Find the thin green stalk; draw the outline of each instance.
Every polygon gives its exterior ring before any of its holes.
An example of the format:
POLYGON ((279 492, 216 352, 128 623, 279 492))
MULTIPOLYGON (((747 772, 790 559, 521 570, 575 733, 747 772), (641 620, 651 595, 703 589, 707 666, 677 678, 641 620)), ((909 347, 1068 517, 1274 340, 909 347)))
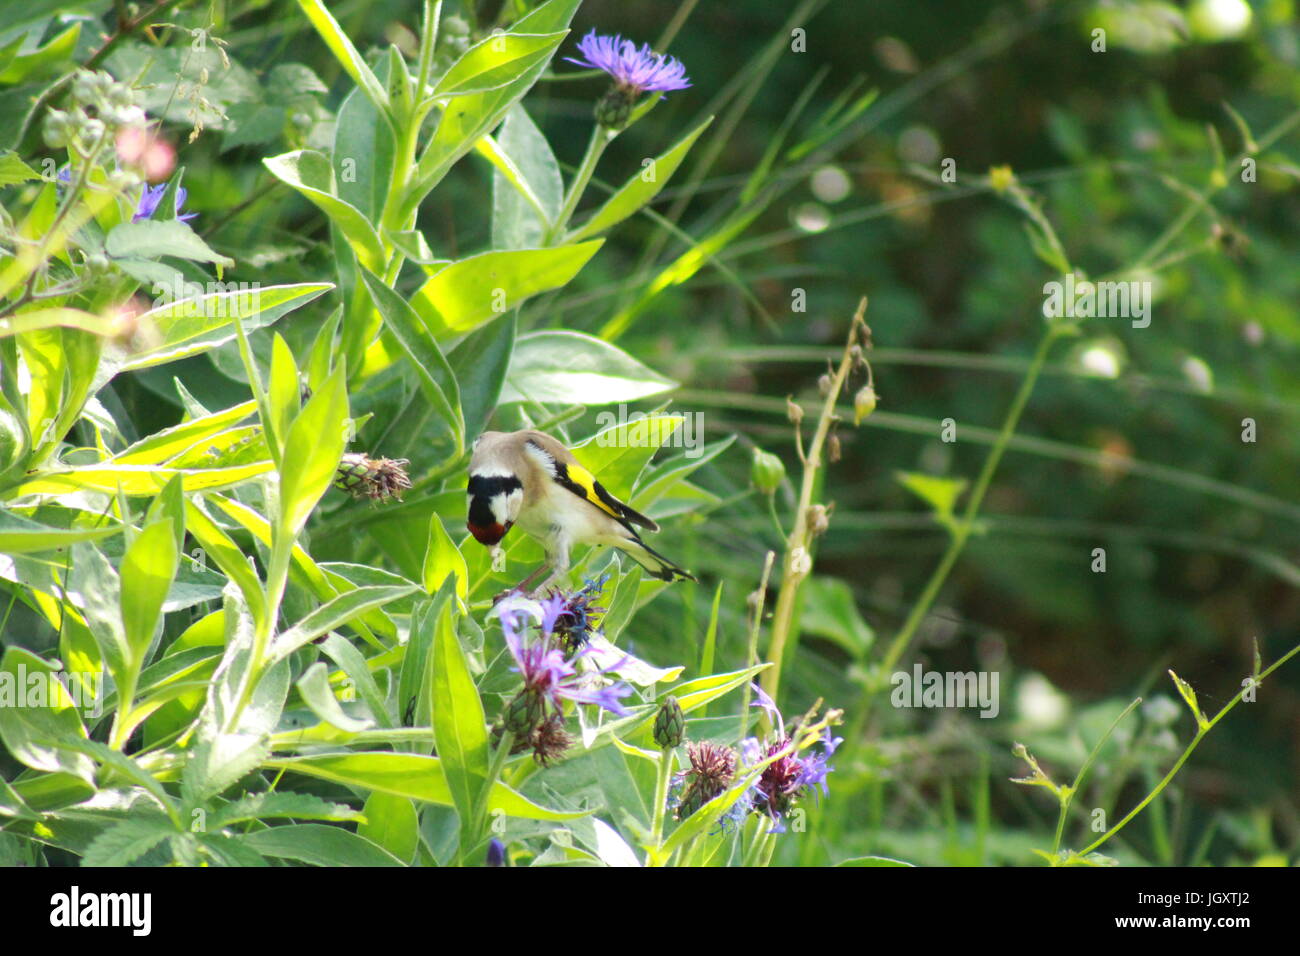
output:
MULTIPOLYGON (((745 664, 745 668, 752 668, 757 660, 757 646, 761 628, 763 612, 771 572, 775 559, 775 552, 769 550, 766 555, 758 589, 754 593, 754 611, 751 623, 748 648, 745 664)), ((750 684, 747 680, 743 686, 740 713, 739 738, 744 739, 749 728, 750 684)))
MULTIPOLYGON (((1203 723, 1198 721, 1198 731, 1173 766, 1151 792, 1124 817, 1092 843, 1079 852, 1078 856, 1083 857, 1094 851, 1121 830, 1163 791, 1195 750, 1205 735, 1242 700, 1247 689, 1244 685, 1231 700, 1211 719, 1203 723)), ((1267 668, 1259 673, 1255 681, 1255 686, 1300 652, 1300 643, 1267 668)))
POLYGON ((551 244, 562 235, 580 200, 594 172, 599 159, 609 144, 616 137, 617 132, 595 123, 587 149, 570 185, 559 214, 547 233, 546 244, 551 244))
POLYGON ((781 582, 773 615, 772 633, 767 656, 772 665, 763 675, 761 682, 764 690, 773 700, 777 699, 786 644, 792 635, 794 610, 799 587, 811 571, 811 548, 815 533, 809 526, 808 518, 818 474, 823 465, 822 454, 832 424, 836 419, 836 403, 860 354, 859 333, 863 326, 868 300, 864 297, 858 305, 840 361, 827 391, 814 435, 806 453, 800 452, 803 468, 801 488, 794 516, 794 524, 786 543, 781 582))
MULTIPOLYGON (((985 461, 961 518, 953 528, 947 548, 903 625, 889 646, 877 672, 886 678, 909 647, 962 551, 973 530, 984 498, 1043 369, 1052 346, 1064 333, 1065 326, 1050 324, 1040 340, 1026 375, 1022 381, 993 446, 985 461)), ((863 729, 872 701, 882 685, 878 680, 867 687, 850 739, 857 739, 863 729)))
POLYGON ((500 778, 512 750, 515 738, 511 731, 504 729, 499 743, 493 754, 488 773, 475 804, 474 818, 468 827, 462 829, 461 845, 457 848, 460 865, 465 865, 467 853, 481 845, 485 840, 489 828, 488 813, 492 790, 500 778), (473 836, 473 844, 467 846, 465 836, 473 836))
POLYGON ((1121 712, 1094 746, 1068 789, 1060 800, 1060 811, 1052 848, 1053 857, 1058 854, 1069 809, 1074 798, 1104 745, 1119 725, 1142 701, 1140 697, 1135 699, 1121 712))
POLYGON ((662 840, 669 783, 675 761, 674 749, 666 748, 661 751, 657 772, 651 842, 653 849, 647 853, 646 866, 657 866, 662 840))

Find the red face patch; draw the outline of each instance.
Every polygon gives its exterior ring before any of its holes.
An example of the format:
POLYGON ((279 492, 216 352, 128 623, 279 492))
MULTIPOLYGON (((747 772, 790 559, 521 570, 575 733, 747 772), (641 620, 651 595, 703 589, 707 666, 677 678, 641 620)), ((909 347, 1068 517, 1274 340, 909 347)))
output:
POLYGON ((489 525, 477 525, 471 521, 467 521, 467 528, 477 541, 483 545, 491 547, 499 543, 510 529, 513 523, 508 523, 504 526, 495 522, 489 525))

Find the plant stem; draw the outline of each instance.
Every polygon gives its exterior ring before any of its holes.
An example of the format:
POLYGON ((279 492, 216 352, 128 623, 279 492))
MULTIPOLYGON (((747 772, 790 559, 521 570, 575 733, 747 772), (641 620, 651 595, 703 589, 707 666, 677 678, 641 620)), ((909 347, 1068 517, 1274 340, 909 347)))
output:
MULTIPOLYGON (((1198 731, 1173 766, 1149 794, 1116 824, 1076 855, 1083 858, 1095 850, 1121 830, 1163 791, 1194 751, 1204 736, 1242 700, 1247 689, 1245 685, 1237 693, 1213 718, 1202 725, 1198 725, 1198 731)), ((1258 675, 1252 688, 1289 660, 1300 652, 1300 645, 1297 645, 1258 675)))
MULTIPOLYGON (((754 615, 752 619, 745 668, 753 668, 757 659, 757 645, 760 632, 767 588, 775 558, 775 552, 767 551, 760 582, 754 598, 754 615)), ((750 682, 746 681, 742 689, 742 698, 740 712, 740 723, 738 739, 743 739, 746 735, 749 723, 748 717, 750 702, 750 682)))
POLYGON ((901 628, 891 643, 877 670, 878 678, 867 687, 849 739, 854 741, 861 735, 874 697, 889 674, 910 646, 974 528, 982 503, 1002 458, 1014 434, 1053 344, 1065 333, 1065 326, 1050 324, 1042 335, 1025 377, 1022 381, 993 446, 985 461, 961 518, 953 527, 947 548, 901 628))
POLYGON ((666 747, 661 753, 657 773, 651 841, 651 851, 647 853, 646 866, 654 866, 660 863, 659 851, 661 847, 669 782, 675 761, 674 750, 666 747))
POLYGON ((600 157, 610 142, 617 136, 617 132, 610 130, 599 124, 595 124, 586 152, 575 174, 556 220, 547 231, 546 244, 551 244, 561 236, 574 212, 579 201, 594 172, 600 157))
POLYGON ((1058 854, 1069 809, 1073 800, 1101 749, 1119 725, 1142 701, 1140 697, 1133 700, 1117 717, 1091 750, 1068 790, 1060 800, 1060 810, 1052 850, 1053 857, 1058 854))
POLYGON ((492 791, 499 779, 509 758, 515 739, 512 731, 504 730, 499 743, 493 754, 489 770, 479 794, 473 819, 468 826, 462 828, 461 844, 457 850, 461 865, 465 865, 466 855, 483 843, 489 827, 489 809, 492 791), (468 836, 473 836, 473 845, 466 845, 468 836))
POLYGON ((774 611, 771 639, 768 650, 768 659, 772 665, 763 675, 761 682, 764 690, 773 700, 777 699, 786 644, 791 635, 794 609, 799 586, 811 571, 811 556, 809 552, 812 544, 807 517, 812 501, 817 474, 822 464, 822 451, 835 416, 836 402, 856 361, 855 345, 864 322, 867 300, 864 296, 859 303, 840 362, 826 395, 813 438, 803 458, 803 473, 800 493, 794 517, 794 526, 788 538, 783 563, 782 580, 774 611))

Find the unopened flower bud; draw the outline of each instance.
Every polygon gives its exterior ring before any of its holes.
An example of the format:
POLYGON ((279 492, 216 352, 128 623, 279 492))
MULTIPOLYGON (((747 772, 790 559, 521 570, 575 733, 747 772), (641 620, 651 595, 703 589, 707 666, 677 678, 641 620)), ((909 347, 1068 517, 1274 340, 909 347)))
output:
POLYGON ((107 181, 110 188, 119 192, 130 192, 141 185, 142 179, 138 174, 131 170, 123 168, 110 170, 107 176, 107 181))
POLYGON ((1011 187, 1017 180, 1009 164, 990 168, 988 177, 990 186, 995 192, 1002 193, 1011 187))
POLYGON ((613 86, 597 101, 593 111, 595 120, 599 125, 612 130, 621 130, 626 126, 635 100, 635 92, 613 86))
POLYGON ((123 107, 111 107, 100 114, 109 125, 120 128, 129 127, 143 127, 147 119, 145 112, 138 106, 131 105, 123 107))
POLYGON ((544 698, 539 694, 524 688, 509 703, 503 716, 504 728, 512 734, 516 741, 526 739, 542 720, 544 707, 544 698))
POLYGON ((71 88, 71 94, 73 99, 84 105, 93 105, 100 95, 100 84, 97 74, 87 71, 80 71, 75 75, 71 88))
POLYGON ((825 397, 830 394, 833 386, 833 377, 828 373, 823 373, 818 379, 818 389, 820 396, 825 397))
POLYGON ((653 738, 661 749, 668 750, 680 746, 684 736, 684 716, 679 703, 675 697, 669 695, 662 703, 656 716, 653 729, 653 738))
POLYGON ((114 82, 105 93, 104 100, 109 106, 121 109, 128 108, 136 105, 134 91, 127 84, 114 82))
POLYGON ((104 135, 106 130, 105 122, 96 118, 90 118, 83 123, 80 129, 80 136, 82 144, 89 149, 94 147, 104 135))
POLYGON ((826 441, 828 458, 831 463, 836 463, 841 460, 842 454, 840 441, 836 433, 832 432, 827 437, 826 441))
POLYGON ((772 494, 779 487, 785 476, 785 466, 779 457, 755 447, 751 471, 751 479, 754 485, 765 494, 772 494))
POLYGON ((858 390, 854 398, 854 423, 856 427, 874 411, 877 405, 878 397, 872 386, 868 385, 858 390))
POLYGON ((802 422, 804 415, 802 407, 788 397, 787 400, 787 416, 789 421, 797 426, 802 422))
POLYGON ((43 138, 46 145, 53 149, 63 148, 68 144, 70 135, 70 115, 65 111, 51 109, 46 117, 43 128, 43 138))
POLYGON ((810 555, 806 549, 802 547, 797 547, 790 553, 790 570, 791 574, 800 577, 807 575, 811 571, 812 565, 812 560, 810 555))

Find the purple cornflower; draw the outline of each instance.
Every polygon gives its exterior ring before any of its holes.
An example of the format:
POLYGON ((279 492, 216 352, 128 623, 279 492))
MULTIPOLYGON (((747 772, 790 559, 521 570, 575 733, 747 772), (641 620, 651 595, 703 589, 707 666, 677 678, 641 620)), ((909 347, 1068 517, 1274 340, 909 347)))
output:
MULTIPOLYGON (((131 221, 136 222, 151 219, 166 191, 167 184, 163 183, 153 187, 145 186, 131 221)), ((175 206, 176 218, 183 221, 194 218, 198 213, 181 214, 181 210, 187 196, 187 189, 178 186, 175 193, 175 206)))
POLYGON ((667 92, 688 88, 691 84, 685 73, 685 66, 676 58, 653 52, 648 44, 637 47, 635 43, 620 36, 598 35, 593 28, 577 45, 583 58, 566 58, 567 61, 583 67, 598 69, 610 75, 620 90, 636 95, 646 91, 667 92))
POLYGON ((557 638, 567 651, 576 651, 586 645, 595 627, 595 616, 604 612, 604 608, 595 606, 592 602, 598 597, 609 577, 607 573, 598 579, 587 579, 583 588, 570 594, 557 590, 541 602, 543 615, 541 624, 543 632, 557 638))
MULTIPOLYGON (((828 793, 827 775, 834 770, 828 762, 843 738, 833 737, 828 726, 820 742, 821 752, 808 748, 804 752, 784 754, 765 767, 751 791, 751 804, 754 811, 766 813, 774 822, 773 832, 783 832, 782 818, 808 790, 820 787, 824 795, 828 793)), ((757 697, 752 706, 760 707, 767 712, 776 733, 769 739, 748 738, 740 745, 745 765, 755 765, 786 749, 791 744, 791 737, 786 734, 783 719, 772 698, 755 683, 753 689, 757 697)))
MULTIPOLYGON (((621 716, 629 714, 619 699, 632 694, 632 688, 623 682, 603 686, 594 686, 589 675, 579 676, 573 664, 585 651, 580 651, 570 661, 552 639, 556 617, 549 617, 550 630, 546 628, 547 618, 544 611, 534 602, 514 597, 502 601, 492 612, 501 622, 507 646, 517 665, 515 669, 521 676, 524 686, 523 693, 533 700, 549 704, 556 713, 561 712, 563 700, 594 704, 621 716), (541 639, 529 641, 525 632, 530 617, 543 623, 541 639)), ((604 673, 612 668, 606 668, 595 673, 604 673)))

